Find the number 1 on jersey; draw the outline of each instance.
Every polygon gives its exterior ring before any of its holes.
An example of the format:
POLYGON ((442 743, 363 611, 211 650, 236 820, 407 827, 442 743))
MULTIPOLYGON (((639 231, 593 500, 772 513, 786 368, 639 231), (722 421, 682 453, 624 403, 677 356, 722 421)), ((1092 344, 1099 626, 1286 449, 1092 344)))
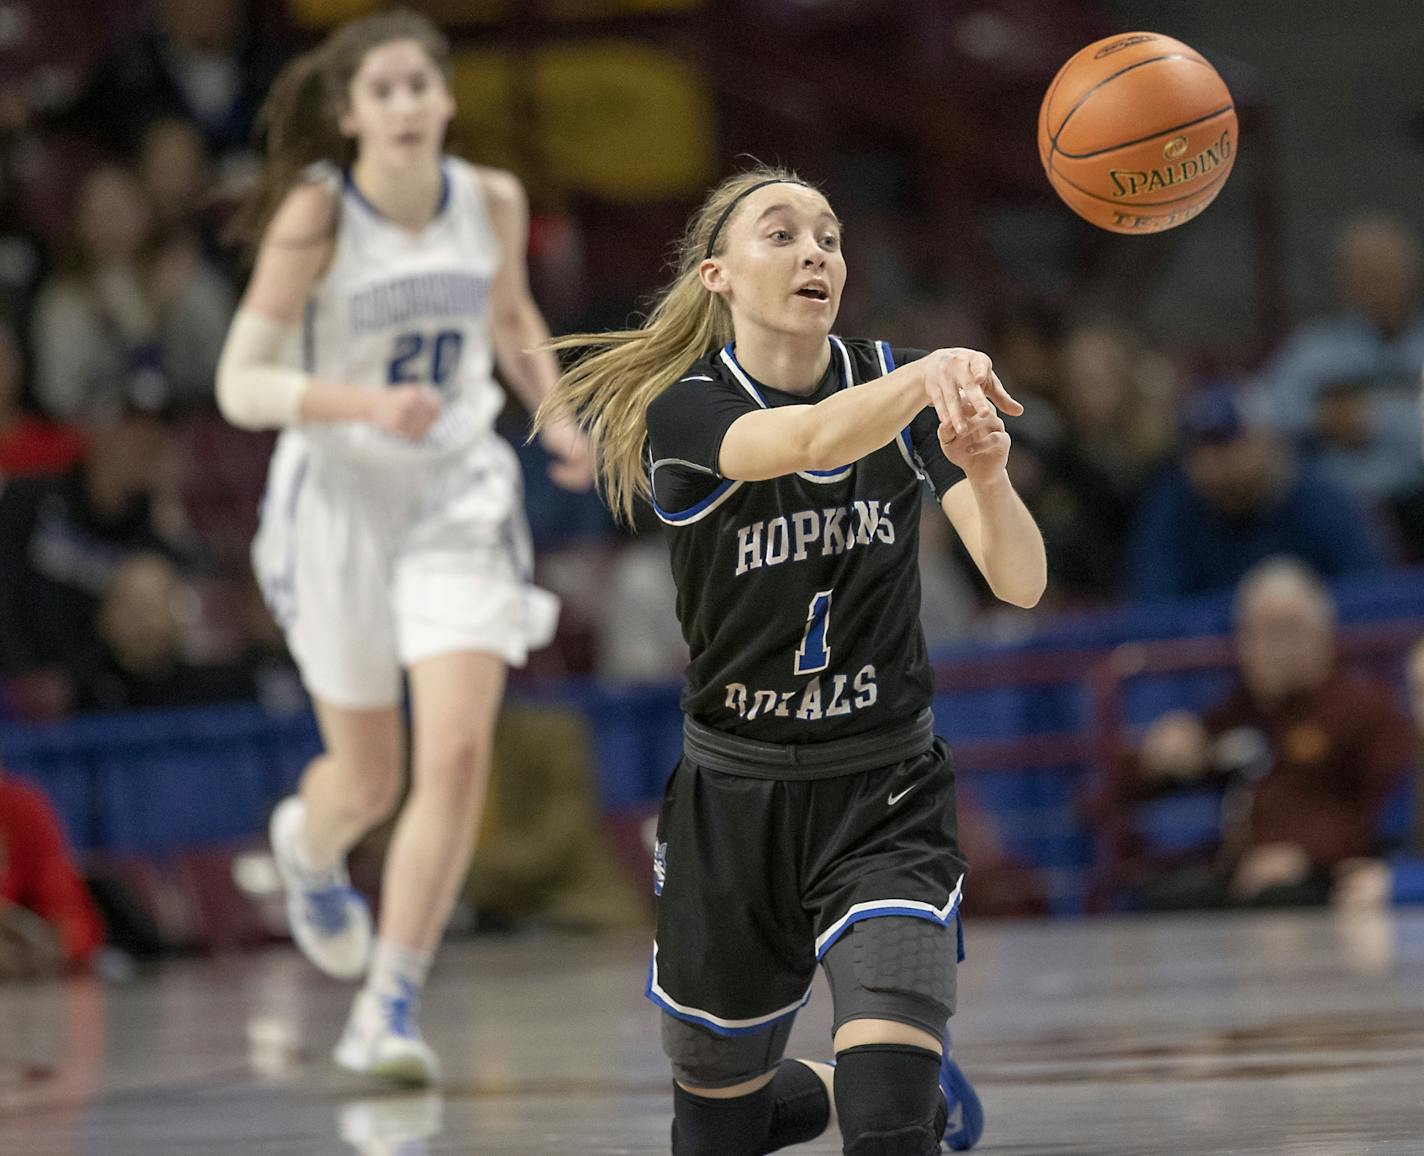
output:
POLYGON ((795 655, 794 675, 809 675, 825 670, 830 664, 829 619, 833 591, 824 591, 816 594, 810 602, 806 628, 800 647, 795 655))

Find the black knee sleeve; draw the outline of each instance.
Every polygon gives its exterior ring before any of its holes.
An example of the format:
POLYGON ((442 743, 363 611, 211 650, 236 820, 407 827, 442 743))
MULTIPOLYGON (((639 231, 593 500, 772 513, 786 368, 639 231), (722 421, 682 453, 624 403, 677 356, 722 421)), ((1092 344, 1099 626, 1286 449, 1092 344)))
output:
POLYGON ((783 1056, 794 1023, 789 1017, 757 1032, 729 1036, 719 1035, 704 1027, 665 1014, 660 1018, 663 1049, 671 1064, 674 1078, 682 1083, 703 1088, 722 1088, 746 1082, 776 1068, 783 1056))
POLYGON ((954 930, 931 921, 912 917, 886 916, 864 920, 852 926, 826 953, 822 961, 832 992, 834 1011, 833 1031, 853 1019, 886 1019, 918 1027, 937 1038, 942 1035, 948 1018, 953 1014, 956 996, 956 947, 954 930))
POLYGON ((829 1120, 829 1100, 823 1082, 812 1070, 797 1061, 781 1062, 771 1082, 756 1092, 732 1098, 712 1098, 695 1095, 674 1084, 673 1156, 756 1156, 817 1138, 825 1129, 829 1120))
POLYGON ((937 1156, 946 1122, 945 1102, 938 1081, 940 1058, 932 1051, 907 1045, 873 1044, 849 1048, 838 1054, 834 1086, 845 1156, 937 1156))

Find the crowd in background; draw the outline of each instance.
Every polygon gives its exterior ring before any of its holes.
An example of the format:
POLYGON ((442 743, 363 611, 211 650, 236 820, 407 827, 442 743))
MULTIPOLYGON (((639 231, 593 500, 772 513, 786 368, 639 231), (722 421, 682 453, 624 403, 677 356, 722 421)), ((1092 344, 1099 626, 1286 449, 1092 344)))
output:
MULTIPOLYGON (((7 712, 27 716, 267 695, 289 702, 290 687, 275 676, 280 650, 253 590, 246 559, 269 442, 221 427, 212 404, 212 374, 243 275, 240 255, 221 241, 224 215, 253 168, 252 121, 275 61, 255 46, 237 0, 168 0, 124 39, 108 62, 75 71, 63 96, 35 108, 12 86, 0 168, 0 666, 8 681, 7 712)), ((876 282, 874 298, 852 298, 840 329, 984 347, 1029 411, 1014 427, 1013 480, 1043 527, 1050 551, 1050 608, 1168 599, 1230 588, 1250 566, 1271 555, 1298 556, 1326 579, 1424 558, 1424 486, 1417 405, 1424 344, 1418 238, 1401 222, 1381 215, 1342 219, 1337 236, 1322 239, 1339 291, 1335 313, 1283 334, 1266 359, 1201 377, 1184 358, 1169 359, 1126 318, 1060 301, 983 302, 904 274, 915 238, 889 211, 869 212, 864 237, 851 232, 854 263, 876 282)), ((684 653, 672 625, 670 580, 652 519, 634 537, 618 532, 594 499, 574 499, 545 483, 538 451, 523 448, 530 514, 546 580, 568 603, 559 644, 535 663, 536 672, 643 680, 676 677, 684 653)), ((973 636, 989 603, 948 535, 925 536, 926 628, 934 647, 973 636)), ((534 277, 557 287, 556 325, 614 313, 595 270, 536 259, 534 277)), ((512 404, 502 428, 521 443, 525 417, 512 404)))
MULTIPOLYGON (((278 60, 250 34, 250 9, 236 0, 164 0, 148 21, 108 22, 103 49, 76 50, 75 12, 56 6, 49 72, 8 61, 0 79, 0 719, 49 719, 87 712, 258 700, 277 710, 300 707, 302 695, 251 577, 247 558, 271 439, 226 428, 213 407, 213 372, 244 273, 240 255, 221 241, 226 214, 253 171, 252 120, 278 60)), ((848 221, 851 270, 874 281, 874 293, 849 303, 838 330, 901 341, 981 346, 1028 412, 1013 422, 1012 480, 1042 527, 1049 552, 1050 594, 1035 615, 1232 590, 1261 561, 1292 556, 1323 579, 1424 562, 1424 489, 1418 405, 1424 350, 1420 239, 1405 222, 1383 214, 1343 215, 1333 236, 1319 238, 1322 269, 1338 286, 1334 311, 1278 334, 1271 349, 1243 364, 1203 366, 1189 356, 1167 356, 1131 318, 1059 298, 982 300, 958 287, 899 275, 920 240, 888 207, 848 221)), ((570 496, 547 483, 538 449, 523 445, 526 416, 512 403, 500 426, 521 451, 542 582, 565 600, 557 644, 532 662, 530 676, 588 675, 629 682, 676 679, 685 658, 663 543, 651 517, 630 534, 617 529, 596 499, 570 496)), ((530 257, 537 292, 547 291, 556 330, 622 320, 639 301, 612 301, 597 268, 575 261, 578 216, 535 204, 534 238, 565 237, 530 257)), ((991 632, 996 614, 941 519, 927 519, 921 554, 927 636, 935 649, 991 632)), ((1149 739, 1149 793, 1183 772, 1185 746, 1205 774, 1206 738, 1149 739)), ((1237 895, 1235 881, 1210 873, 1196 883, 1237 895)), ((1295 882, 1324 885, 1313 858, 1295 882)), ((1365 853, 1353 843, 1329 865, 1365 853)), ((1368 785, 1372 807, 1383 778, 1368 785)))

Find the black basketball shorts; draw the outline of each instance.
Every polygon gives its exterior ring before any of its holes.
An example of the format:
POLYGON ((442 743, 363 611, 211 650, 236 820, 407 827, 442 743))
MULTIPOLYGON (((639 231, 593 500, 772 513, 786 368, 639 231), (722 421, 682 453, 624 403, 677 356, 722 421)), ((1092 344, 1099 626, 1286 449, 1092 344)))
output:
POLYGON ((864 770, 796 780, 763 777, 763 769, 744 775, 704 767, 685 752, 669 782, 659 819, 654 867, 658 899, 656 933, 647 996, 668 1014, 726 1036, 757 1032, 795 1013, 808 999, 816 964, 847 929, 860 920, 889 915, 921 918, 945 925, 956 919, 966 864, 957 847, 953 764, 946 744, 937 737, 929 748, 905 760, 864 770))

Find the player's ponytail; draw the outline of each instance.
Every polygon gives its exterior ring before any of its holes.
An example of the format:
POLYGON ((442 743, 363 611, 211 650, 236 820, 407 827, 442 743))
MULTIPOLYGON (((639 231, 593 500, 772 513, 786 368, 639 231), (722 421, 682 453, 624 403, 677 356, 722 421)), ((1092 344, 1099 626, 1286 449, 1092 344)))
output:
POLYGON ((637 498, 651 495, 643 453, 646 436, 646 413, 652 401, 678 379, 694 361, 733 338, 731 313, 722 298, 703 287, 697 272, 712 243, 719 252, 725 237, 724 216, 745 193, 760 183, 777 180, 801 182, 792 172, 763 166, 725 180, 715 188, 692 219, 675 255, 676 278, 657 297, 640 328, 562 337, 549 343, 554 350, 593 350, 565 371, 534 417, 535 431, 553 420, 573 420, 589 438, 595 450, 600 487, 613 513, 631 525, 637 498))
POLYGON ((273 84, 257 118, 256 131, 265 158, 258 180, 237 211, 227 231, 228 238, 253 253, 277 208, 311 164, 326 160, 345 170, 355 161, 357 142, 341 133, 339 118, 349 96, 351 82, 369 51, 393 41, 414 40, 449 81, 450 55, 448 39, 430 20, 413 12, 398 10, 377 14, 342 25, 320 45, 288 62, 273 84))

